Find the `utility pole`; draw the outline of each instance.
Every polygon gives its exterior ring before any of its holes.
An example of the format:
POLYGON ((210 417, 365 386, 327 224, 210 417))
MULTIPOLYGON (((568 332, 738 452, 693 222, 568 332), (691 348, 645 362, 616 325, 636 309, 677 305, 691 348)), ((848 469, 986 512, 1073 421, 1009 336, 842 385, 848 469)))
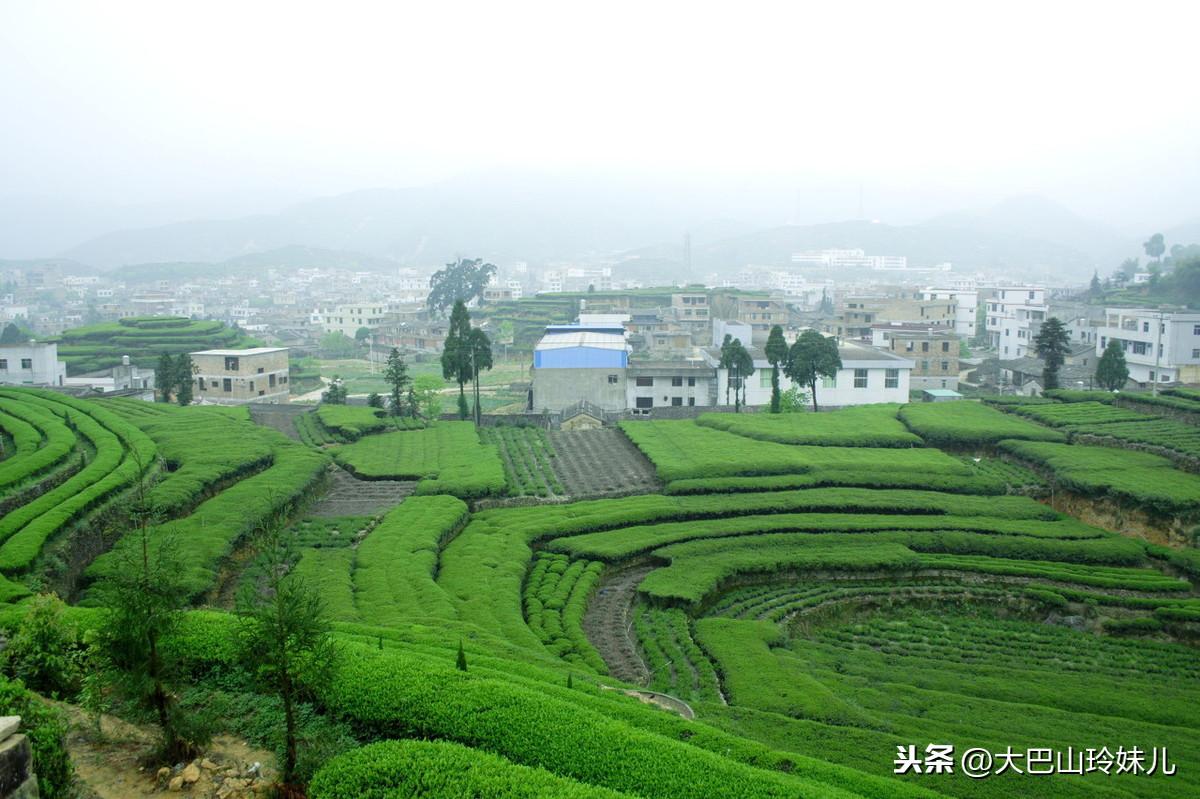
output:
POLYGON ((1155 351, 1155 367, 1152 385, 1152 396, 1158 396, 1157 386, 1160 379, 1160 365, 1162 345, 1163 318, 1163 313, 1161 309, 1157 312, 1157 321, 1155 351))

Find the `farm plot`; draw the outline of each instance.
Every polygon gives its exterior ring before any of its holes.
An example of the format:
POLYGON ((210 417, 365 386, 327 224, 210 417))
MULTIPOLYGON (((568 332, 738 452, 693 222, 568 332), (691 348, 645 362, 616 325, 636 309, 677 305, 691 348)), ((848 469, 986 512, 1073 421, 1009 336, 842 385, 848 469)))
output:
POLYGON ((604 662, 586 638, 583 628, 583 616, 589 599, 599 579, 604 564, 582 560, 572 561, 563 555, 543 554, 535 558, 524 592, 524 606, 528 624, 546 647, 557 656, 603 674, 608 672, 604 662))
POLYGON ((1002 449, 1053 474, 1054 480, 1061 486, 1096 498, 1109 498, 1162 514, 1193 514, 1200 509, 1200 476, 1181 472, 1166 458, 1146 453, 1100 447, 1025 441, 1006 441, 1001 444, 1002 449))
POLYGON ((1105 425, 1116 422, 1145 422, 1152 421, 1154 417, 1099 402, 1089 401, 1071 403, 1017 407, 1012 412, 1054 427, 1086 427, 1094 425, 1105 425))
POLYGON ((451 421, 438 423, 427 429, 369 435, 351 444, 336 447, 332 451, 336 460, 354 474, 364 479, 418 480, 416 494, 449 494, 463 498, 504 494, 506 487, 503 466, 495 447, 481 443, 473 423, 451 421))
POLYGON ((557 455, 553 462, 556 473, 567 495, 574 498, 582 498, 655 492, 662 486, 655 475, 654 467, 621 431, 609 427, 592 430, 566 431, 550 431, 548 437, 557 455))
POLYGON ((900 406, 883 404, 849 408, 825 413, 756 414, 703 414, 695 420, 698 425, 726 431, 750 438, 787 444, 801 444, 827 446, 892 447, 923 446, 921 438, 907 429, 896 417, 900 406))
POLYGON ((480 429, 480 438, 484 443, 496 446, 504 465, 509 494, 516 496, 535 496, 546 497, 564 495, 565 491, 554 469, 557 452, 551 443, 547 432, 539 428, 525 427, 499 426, 480 429))
POLYGON ((668 483, 667 492, 688 493, 767 490, 834 485, 928 488, 975 493, 1004 493, 1005 485, 980 474, 961 461, 937 450, 921 448, 900 449, 890 448, 787 445, 756 440, 684 421, 622 422, 622 429, 655 466, 659 477, 668 483))
MULTIPOLYGON (((986 448, 1006 439, 1063 442, 1067 437, 1062 433, 1022 419, 977 402, 959 401, 950 403, 922 403, 906 405, 899 412, 899 418, 915 433, 931 445, 952 448, 986 448)), ((1057 407, 1046 405, 1035 405, 1028 408, 1057 407)))

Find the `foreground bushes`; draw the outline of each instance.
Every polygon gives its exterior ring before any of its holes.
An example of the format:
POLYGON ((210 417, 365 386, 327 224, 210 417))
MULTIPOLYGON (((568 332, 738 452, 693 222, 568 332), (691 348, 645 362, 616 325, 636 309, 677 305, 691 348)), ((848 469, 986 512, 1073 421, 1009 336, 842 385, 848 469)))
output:
POLYGON ((410 796, 457 797, 487 797, 491 799, 611 799, 626 795, 555 775, 543 769, 518 765, 501 757, 453 743, 420 741, 389 741, 366 746, 337 757, 320 770, 308 789, 310 799, 391 799, 410 796))

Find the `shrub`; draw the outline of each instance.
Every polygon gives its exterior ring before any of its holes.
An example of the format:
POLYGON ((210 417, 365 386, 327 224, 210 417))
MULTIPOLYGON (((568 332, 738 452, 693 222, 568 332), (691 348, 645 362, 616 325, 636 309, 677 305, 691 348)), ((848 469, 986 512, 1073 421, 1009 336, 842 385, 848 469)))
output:
POLYGON ((21 717, 22 730, 29 740, 32 752, 31 770, 37 775, 39 794, 44 799, 65 799, 72 795, 73 769, 70 761, 66 740, 68 729, 66 718, 62 712, 45 704, 26 689, 19 680, 13 681, 0 677, 0 715, 21 717))

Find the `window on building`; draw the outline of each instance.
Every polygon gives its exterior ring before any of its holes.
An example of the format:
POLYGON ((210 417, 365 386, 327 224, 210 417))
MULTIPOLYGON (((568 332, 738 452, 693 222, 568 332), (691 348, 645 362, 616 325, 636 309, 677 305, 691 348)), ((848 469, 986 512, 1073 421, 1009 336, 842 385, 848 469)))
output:
POLYGON ((258 392, 258 396, 264 396, 265 394, 265 390, 259 390, 258 392))
POLYGON ((682 387, 683 383, 683 378, 680 376, 676 376, 671 378, 671 385, 674 387, 682 387))
POLYGON ((255 388, 255 382, 250 380, 249 385, 249 390, 254 392, 255 388))
POLYGON ((239 357, 227 356, 224 360, 224 369, 227 371, 239 371, 239 357))
POLYGON ((20 362, 21 366, 21 369, 32 369, 32 359, 26 358, 22 358, 20 362))
POLYGON ((696 402, 694 397, 689 397, 687 402, 688 406, 695 406, 696 402))
POLYGON ((635 407, 641 409, 648 409, 653 407, 653 397, 637 397, 635 400, 635 407))
POLYGON ((929 342, 925 341, 927 342, 922 342, 922 351, 924 352, 928 352, 930 348, 929 342))
POLYGON ((0 359, 0 370, 8 370, 8 363, 7 359, 0 359))
POLYGON ((885 388, 899 388, 899 369, 887 369, 885 372, 885 388))
POLYGON ((854 369, 854 388, 867 388, 868 382, 868 369, 854 369))
POLYGON ((643 376, 638 376, 635 381, 636 385, 640 387, 654 386, 654 381, 653 377, 643 376))
POLYGON ((1148 321, 1143 321, 1143 332, 1149 332, 1149 328, 1150 326, 1148 321))
POLYGON ((231 378, 222 378, 222 387, 224 392, 232 392, 232 382, 231 378))
POLYGON ((683 397, 671 397, 671 406, 683 406, 683 397))
POLYGON ((687 385, 690 387, 695 387, 696 383, 696 377, 687 377, 687 385))
POLYGON ((199 390, 203 392, 206 388, 205 380, 203 377, 199 377, 197 380, 199 390))
MULTIPOLYGON (((1195 359, 1200 359, 1200 349, 1193 349, 1191 358, 1195 359)), ((4 368, 1 365, 0 368, 4 368)))
POLYGON ((269 387, 275 387, 277 378, 275 374, 270 374, 268 378, 268 383, 269 387))
POLYGON ((929 369, 929 360, 923 360, 919 363, 921 364, 921 369, 922 373, 927 373, 929 369))
POLYGON ((258 369, 257 367, 257 373, 260 374, 264 373, 264 369, 263 367, 259 367, 258 369))
POLYGON ((1194 325, 1193 330, 1193 335, 1200 336, 1200 324, 1196 325, 1194 325))
POLYGON ((914 349, 914 342, 910 340, 906 342, 905 350, 911 353, 914 349))
POLYGON ((944 360, 942 361, 941 362, 941 369, 944 373, 945 372, 949 370, 949 362, 944 360))
POLYGON ((950 350, 950 342, 946 341, 942 342, 942 351, 945 352, 949 352, 950 350))
POLYGON ((821 377, 821 387, 824 389, 835 389, 837 385, 836 373, 835 375, 821 377))
POLYGON ((759 369, 760 381, 760 388, 772 388, 772 383, 771 379, 772 375, 772 369, 759 369))

